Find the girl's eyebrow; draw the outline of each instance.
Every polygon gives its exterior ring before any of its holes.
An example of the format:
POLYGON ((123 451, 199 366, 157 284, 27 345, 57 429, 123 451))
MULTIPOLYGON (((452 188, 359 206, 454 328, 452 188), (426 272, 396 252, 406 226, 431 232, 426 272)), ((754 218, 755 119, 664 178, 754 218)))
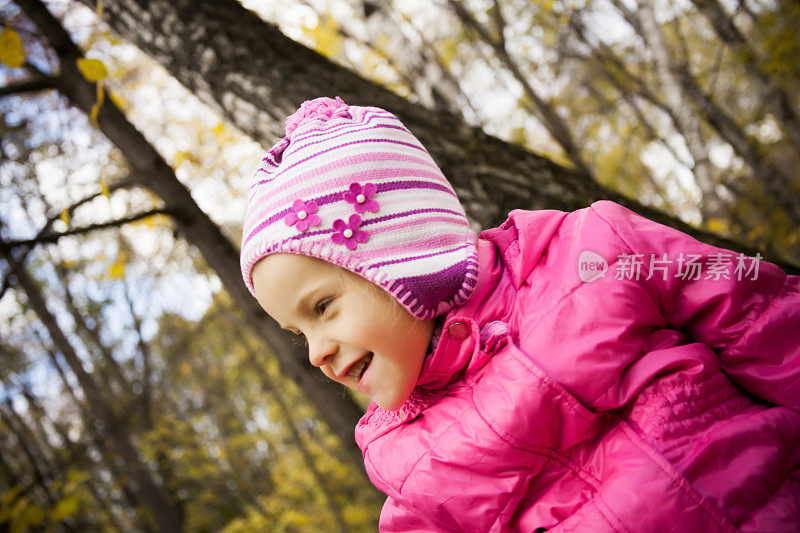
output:
POLYGON ((303 309, 309 309, 309 300, 310 300, 325 287, 325 280, 309 288, 299 299, 298 299, 292 313, 296 316, 303 314, 303 309))
MULTIPOLYGON (((303 294, 296 302, 291 312, 292 317, 293 316, 303 315, 302 310, 307 307, 309 299, 317 292, 321 285, 314 287, 303 294)), ((281 329, 291 332, 291 324, 284 324, 276 319, 275 319, 281 329)))

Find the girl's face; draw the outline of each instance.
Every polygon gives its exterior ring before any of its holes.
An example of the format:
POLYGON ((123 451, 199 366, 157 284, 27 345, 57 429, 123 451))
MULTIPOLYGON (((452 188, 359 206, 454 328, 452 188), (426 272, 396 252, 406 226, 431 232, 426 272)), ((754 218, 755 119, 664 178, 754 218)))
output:
POLYGON ((319 367, 327 377, 364 394, 385 410, 396 410, 405 402, 417 382, 434 327, 434 320, 423 321, 413 316, 387 293, 361 277, 331 263, 302 255, 281 253, 268 256, 260 261, 253 270, 253 281, 257 298, 262 308, 284 328, 307 340, 310 363, 319 367))

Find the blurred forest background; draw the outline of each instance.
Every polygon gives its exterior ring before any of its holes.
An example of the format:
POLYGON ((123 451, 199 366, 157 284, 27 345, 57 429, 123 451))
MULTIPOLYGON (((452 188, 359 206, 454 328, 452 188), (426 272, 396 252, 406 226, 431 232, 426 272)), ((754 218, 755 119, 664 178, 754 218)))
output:
POLYGON ((0 428, 0 532, 41 531, 342 531, 375 531, 382 498, 367 481, 352 434, 366 401, 325 380, 263 314, 240 280, 238 254, 246 187, 262 152, 283 135, 283 119, 307 98, 338 95, 351 104, 381 106, 394 112, 419 136, 456 187, 477 229, 500 223, 510 208, 576 209, 605 197, 709 241, 765 257, 796 273, 800 249, 800 3, 787 0, 293 0, 0 0, 0 428))

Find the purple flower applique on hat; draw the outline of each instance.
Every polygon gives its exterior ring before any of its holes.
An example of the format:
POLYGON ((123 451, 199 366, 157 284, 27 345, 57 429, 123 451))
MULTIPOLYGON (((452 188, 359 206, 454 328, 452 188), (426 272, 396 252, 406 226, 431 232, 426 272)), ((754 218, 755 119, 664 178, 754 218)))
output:
POLYGON ((317 203, 313 200, 306 202, 300 199, 296 199, 293 204, 291 211, 285 216, 284 221, 287 226, 295 225, 296 229, 300 232, 305 232, 311 226, 319 226, 321 222, 319 216, 315 214, 318 209, 317 203))
POLYGON ((350 185, 349 190, 343 193, 344 199, 349 203, 353 204, 354 208, 357 213, 364 213, 365 211, 378 212, 379 205, 377 201, 371 198, 377 191, 377 187, 372 183, 366 183, 363 187, 359 184, 354 182, 350 185))
POLYGON ((368 242, 369 234, 365 231, 358 229, 362 222, 361 216, 352 213, 347 224, 341 219, 334 220, 333 225, 334 232, 331 236, 332 241, 337 244, 344 244, 350 250, 354 250, 358 243, 368 242))

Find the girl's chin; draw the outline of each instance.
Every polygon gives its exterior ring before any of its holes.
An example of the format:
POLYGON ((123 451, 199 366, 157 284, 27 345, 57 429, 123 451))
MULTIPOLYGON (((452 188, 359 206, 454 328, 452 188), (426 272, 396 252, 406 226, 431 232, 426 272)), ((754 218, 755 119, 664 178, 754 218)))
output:
POLYGON ((371 398, 371 400, 384 410, 387 411, 397 411, 403 406, 410 394, 410 393, 405 395, 400 398, 371 398))
POLYGON ((376 401, 375 403, 385 411, 395 411, 399 410, 402 406, 404 402, 382 402, 376 401))

